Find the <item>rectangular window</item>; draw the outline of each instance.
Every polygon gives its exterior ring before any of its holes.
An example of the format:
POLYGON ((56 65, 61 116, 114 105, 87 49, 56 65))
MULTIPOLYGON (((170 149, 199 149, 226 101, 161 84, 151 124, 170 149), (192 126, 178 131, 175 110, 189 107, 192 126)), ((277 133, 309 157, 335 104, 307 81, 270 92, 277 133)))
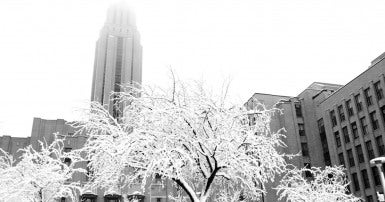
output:
POLYGON ((114 195, 111 197, 107 195, 107 196, 104 197, 104 201, 107 202, 119 202, 120 200, 120 198, 119 197, 114 195))
POLYGON ((364 156, 361 145, 359 145, 354 148, 356 148, 357 156, 358 154, 358 159, 359 163, 363 163, 364 161, 364 156))
POLYGON ((370 113, 370 118, 372 125, 373 130, 377 130, 379 127, 378 118, 377 120, 376 112, 374 111, 370 113))
POLYGON ((362 129, 362 131, 363 135, 367 135, 368 133, 368 129, 367 122, 365 117, 362 117, 360 120, 361 125, 362 129))
POLYGON ((384 122, 385 120, 385 106, 384 106, 382 107, 381 108, 381 112, 383 120, 384 122))
POLYGON ((354 139, 356 139, 360 136, 358 136, 358 131, 357 126, 355 122, 354 121, 351 125, 352 130, 354 139))
POLYGON ((375 185, 379 185, 381 184, 380 177, 378 170, 378 169, 379 168, 375 167, 370 168, 372 169, 373 176, 375 183, 375 185))
MULTIPOLYGON (((310 177, 312 177, 312 175, 310 171, 306 170, 305 172, 305 176, 309 178, 310 177)), ((308 169, 311 169, 311 164, 309 163, 304 163, 304 167, 308 169)))
POLYGON ((330 116, 332 124, 333 127, 337 125, 337 121, 334 110, 333 110, 330 112, 330 116))
POLYGON ((94 174, 93 169, 91 167, 91 162, 89 161, 87 161, 86 172, 87 172, 86 175, 86 180, 88 181, 92 179, 94 174))
POLYGON ((320 134, 321 143, 323 150, 323 155, 326 167, 331 165, 330 155, 329 153, 327 139, 325 131, 324 122, 322 118, 317 121, 318 127, 320 134))
POLYGON ((351 105, 351 100, 347 100, 346 102, 346 106, 348 113, 349 117, 354 115, 354 113, 353 109, 351 105))
POLYGON ((377 99, 380 100, 384 97, 383 92, 383 91, 380 85, 380 81, 379 81, 375 83, 374 82, 374 87, 377 99))
POLYGON ((305 132, 304 124, 298 124, 299 131, 299 135, 301 136, 305 136, 306 135, 305 132))
POLYGON ((84 202, 96 202, 96 197, 92 196, 93 195, 90 196, 86 195, 82 195, 81 197, 81 201, 84 202))
POLYGON ((357 110, 358 112, 362 111, 362 104, 360 96, 360 94, 356 94, 358 95, 355 95, 355 99, 357 110))
POLYGON ((342 164, 345 168, 345 163, 343 153, 339 153, 338 158, 339 156, 339 160, 341 166, 342 164))
POLYGON ((300 103, 295 103, 295 109, 297 118, 298 117, 302 117, 303 116, 302 112, 301 105, 300 103))
POLYGON ((364 90, 365 99, 366 99, 367 106, 369 106, 373 104, 372 99, 372 95, 371 97, 369 90, 370 92, 370 88, 368 88, 364 90))
POLYGON ((336 131, 335 133, 334 131, 335 139, 337 147, 340 147, 341 145, 341 141, 340 136, 338 131, 336 131))
POLYGON ((68 166, 72 165, 71 164, 71 159, 69 158, 65 158, 64 160, 64 164, 66 164, 68 166))
POLYGON ((353 173, 352 175, 354 187, 355 189, 355 191, 359 191, 360 190, 358 178, 357 173, 353 173))
POLYGON ((370 140, 365 143, 369 159, 373 159, 375 157, 373 147, 370 140))
POLYGON ((382 136, 378 136, 377 138, 376 136, 377 148, 378 146, 379 155, 381 156, 385 154, 385 149, 383 141, 382 136))
POLYGON ((156 173, 155 176, 154 182, 157 184, 161 184, 162 182, 162 176, 158 173, 156 173))
POLYGON ((355 166, 355 164, 353 154, 351 149, 347 150, 348 157, 349 163, 349 165, 352 166, 350 167, 355 166))
POLYGON ((345 115, 343 111, 343 106, 341 105, 339 106, 338 107, 338 112, 340 120, 340 122, 346 121, 345 120, 345 115))
POLYGON ((361 171, 362 177, 363 177, 363 181, 365 189, 368 188, 370 188, 370 186, 368 174, 366 170, 365 169, 361 171))
POLYGON ((66 147, 62 150, 66 153, 73 151, 72 150, 72 148, 66 147))
POLYGON ((373 197, 374 196, 371 195, 367 196, 367 202, 374 202, 373 197))
POLYGON ((350 141, 348 130, 348 129, 346 126, 342 128, 342 130, 344 138, 345 143, 349 143, 350 141))
MULTIPOLYGON (((322 118, 317 121, 318 127, 320 134, 321 134, 325 133, 325 129, 323 119, 322 118)), ((326 134, 325 135, 326 137, 326 134)))
POLYGON ((301 143, 302 153, 303 156, 309 156, 309 152, 307 143, 301 143))

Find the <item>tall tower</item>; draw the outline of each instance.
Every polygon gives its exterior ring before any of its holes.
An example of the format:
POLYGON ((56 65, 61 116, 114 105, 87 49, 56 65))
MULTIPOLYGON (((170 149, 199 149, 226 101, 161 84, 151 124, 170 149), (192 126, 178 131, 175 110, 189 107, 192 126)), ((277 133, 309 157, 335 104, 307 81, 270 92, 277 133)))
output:
POLYGON ((142 47, 140 43, 140 36, 136 26, 134 13, 129 9, 127 5, 122 2, 112 5, 108 10, 107 19, 100 33, 100 37, 97 41, 96 46, 94 66, 92 86, 91 100, 99 102, 108 107, 110 113, 115 116, 117 113, 110 96, 112 92, 121 92, 120 85, 127 83, 141 83, 142 79, 142 47))

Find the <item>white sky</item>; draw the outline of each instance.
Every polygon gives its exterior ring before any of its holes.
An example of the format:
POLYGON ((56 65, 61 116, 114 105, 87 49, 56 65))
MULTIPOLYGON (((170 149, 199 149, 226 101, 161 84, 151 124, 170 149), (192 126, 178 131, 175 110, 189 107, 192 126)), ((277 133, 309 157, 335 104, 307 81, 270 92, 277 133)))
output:
MULTIPOLYGON (((295 96, 314 81, 345 84, 366 69, 373 59, 385 51, 385 1, 381 0, 376 1, 282 0, 136 0, 130 2, 136 7, 137 23, 142 37, 143 53, 143 84, 153 84, 168 85, 170 65, 181 78, 205 80, 213 84, 221 82, 228 77, 232 78, 232 91, 243 103, 255 92, 295 96)), ((30 136, 33 117, 52 119, 62 118, 68 120, 76 119, 75 110, 85 106, 90 97, 95 44, 104 22, 109 1, 104 0, 0 0, 0 135, 30 136)))

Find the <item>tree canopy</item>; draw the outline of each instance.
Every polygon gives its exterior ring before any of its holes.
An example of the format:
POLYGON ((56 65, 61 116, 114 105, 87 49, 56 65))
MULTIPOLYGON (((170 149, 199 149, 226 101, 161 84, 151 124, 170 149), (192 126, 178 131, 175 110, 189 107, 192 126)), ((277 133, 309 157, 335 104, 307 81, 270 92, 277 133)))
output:
POLYGON ((263 190, 263 184, 274 179, 276 174, 284 172, 286 168, 285 154, 277 152, 277 148, 285 146, 281 139, 283 135, 278 131, 271 131, 269 126, 273 111, 262 108, 247 110, 243 105, 231 104, 226 99, 227 89, 223 90, 216 94, 206 90, 200 83, 190 84, 175 82, 171 89, 165 89, 144 87, 138 88, 132 85, 126 86, 125 92, 114 95, 115 109, 123 109, 118 117, 112 116, 105 107, 93 102, 86 121, 78 122, 75 126, 83 129, 78 133, 87 133, 89 138, 82 150, 87 154, 87 159, 93 172, 93 183, 98 186, 105 187, 120 184, 131 184, 142 178, 143 185, 156 174, 173 181, 178 186, 182 189, 192 201, 205 201, 209 198, 220 200, 232 198, 239 196, 247 198, 258 198, 263 190), (255 122, 250 122, 250 117, 254 117, 255 122))

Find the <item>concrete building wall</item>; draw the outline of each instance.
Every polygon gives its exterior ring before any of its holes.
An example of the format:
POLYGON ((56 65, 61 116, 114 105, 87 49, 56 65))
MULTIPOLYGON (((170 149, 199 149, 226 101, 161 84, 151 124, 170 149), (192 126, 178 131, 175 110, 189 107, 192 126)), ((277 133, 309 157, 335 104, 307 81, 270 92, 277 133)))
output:
POLYGON ((369 164, 369 160, 375 157, 384 156, 385 154, 383 143, 385 131, 384 118, 385 100, 383 93, 385 86, 385 62, 383 53, 382 57, 376 58, 368 69, 355 78, 347 84, 321 102, 317 110, 317 116, 325 121, 325 127, 328 140, 332 164, 337 165, 344 164, 347 169, 348 176, 351 181, 350 189, 355 195, 360 196, 368 201, 377 201, 375 191, 381 191, 378 179, 375 174, 376 170, 369 164), (357 183, 354 183, 355 180, 353 175, 357 176, 357 183), (345 138, 345 132, 349 138, 348 142, 345 138), (375 121, 370 115, 375 114, 375 121), (330 116, 333 112, 335 119, 330 116), (382 89, 377 91, 375 85, 378 85, 377 89, 382 89), (367 93, 369 97, 365 96, 367 93))
MULTIPOLYGON (((314 82, 309 86, 302 92, 297 96, 299 99, 303 107, 304 115, 305 128, 307 135, 308 143, 310 148, 311 166, 319 167, 323 167, 328 164, 329 160, 328 156, 330 156, 328 150, 324 149, 322 143, 320 133, 318 127, 318 121, 315 108, 317 108, 321 100, 326 98, 328 95, 337 90, 341 87, 341 85, 322 83, 318 82, 314 82)), ((327 142, 324 143, 327 144, 327 142)))
POLYGON ((18 159, 22 154, 23 153, 19 150, 24 148, 30 144, 30 138, 28 137, 24 138, 20 137, 2 136, 0 136, 0 148, 4 150, 6 152, 12 154, 15 159, 18 159))
MULTIPOLYGON (((277 148, 279 152, 289 154, 298 154, 298 157, 291 159, 286 162, 300 168, 305 166, 305 164, 311 164, 311 156, 309 156, 309 147, 304 145, 308 145, 308 134, 305 129, 300 133, 300 125, 304 126, 304 121, 302 104, 298 98, 294 97, 274 95, 256 93, 247 101, 246 106, 251 109, 258 107, 257 103, 261 103, 265 105, 267 109, 276 108, 277 110, 272 119, 270 124, 271 130, 275 132, 281 129, 286 129, 283 133, 286 137, 281 140, 288 146, 284 148, 277 148), (300 106, 299 110, 301 112, 297 115, 296 106, 300 106), (307 151, 302 151, 303 148, 307 151)), ((274 201, 279 201, 278 198, 277 191, 273 188, 278 187, 281 176, 277 176, 274 182, 265 185, 266 193, 263 198, 263 201, 267 202, 274 201)))

